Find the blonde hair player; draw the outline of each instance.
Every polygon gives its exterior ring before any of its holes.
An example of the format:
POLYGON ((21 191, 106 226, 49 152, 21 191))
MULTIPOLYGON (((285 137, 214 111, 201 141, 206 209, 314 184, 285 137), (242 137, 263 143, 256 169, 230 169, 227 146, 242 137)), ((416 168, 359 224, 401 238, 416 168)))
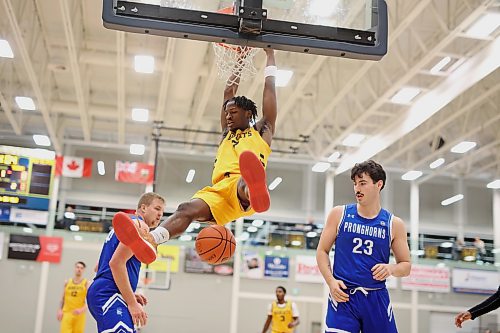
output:
POLYGON ((180 204, 174 214, 149 234, 141 236, 140 232, 126 214, 117 213, 113 219, 113 224, 118 239, 131 248, 138 259, 145 263, 150 263, 156 259, 156 246, 183 233, 192 221, 215 222, 220 225, 224 225, 238 218, 251 215, 257 212, 263 212, 269 209, 270 199, 267 187, 265 169, 271 150, 270 146, 274 134, 277 115, 277 105, 275 83, 277 68, 275 64, 274 51, 266 48, 267 63, 264 73, 265 79, 263 95, 262 118, 257 121, 257 109, 255 103, 244 96, 236 96, 239 80, 234 73, 227 81, 221 113, 222 140, 219 145, 212 175, 212 184, 195 193, 191 200, 180 204))
POLYGON ((73 277, 65 281, 63 294, 57 314, 57 319, 61 321, 60 332, 63 333, 83 333, 85 328, 86 317, 85 313, 87 309, 86 301, 86 296, 89 285, 88 280, 82 277, 86 267, 85 262, 79 261, 75 263, 74 273, 73 277))
MULTIPOLYGON (((147 324, 147 315, 143 307, 147 304, 147 299, 142 295, 135 292, 138 282, 141 263, 133 254, 129 248, 120 242, 112 229, 108 235, 103 246, 98 263, 96 275, 87 293, 87 302, 90 312, 96 321, 98 332, 136 332, 134 327, 140 327, 147 324)), ((143 233, 147 233, 149 229, 157 226, 162 218, 165 206, 165 199, 156 193, 150 192, 142 195, 139 200, 135 215, 130 216, 131 221, 143 233)))

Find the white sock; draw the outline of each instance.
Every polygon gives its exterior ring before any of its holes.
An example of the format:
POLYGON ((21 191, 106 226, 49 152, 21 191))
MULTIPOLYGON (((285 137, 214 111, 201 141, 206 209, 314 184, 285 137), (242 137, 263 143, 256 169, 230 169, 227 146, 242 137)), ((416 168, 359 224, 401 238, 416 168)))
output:
POLYGON ((159 226, 155 229, 156 230, 151 231, 151 233, 156 243, 159 244, 163 243, 168 241, 170 237, 169 231, 163 227, 159 226))

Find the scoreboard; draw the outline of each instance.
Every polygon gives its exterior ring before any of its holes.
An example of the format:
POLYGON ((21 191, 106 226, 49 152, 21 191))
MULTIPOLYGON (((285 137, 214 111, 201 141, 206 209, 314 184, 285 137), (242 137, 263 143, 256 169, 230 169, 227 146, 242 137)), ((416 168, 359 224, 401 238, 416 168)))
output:
POLYGON ((0 219, 5 219, 5 211, 9 208, 16 207, 21 209, 48 211, 51 190, 51 186, 55 170, 55 162, 52 151, 4 146, 0 146, 0 208, 3 212, 0 215, 0 219))

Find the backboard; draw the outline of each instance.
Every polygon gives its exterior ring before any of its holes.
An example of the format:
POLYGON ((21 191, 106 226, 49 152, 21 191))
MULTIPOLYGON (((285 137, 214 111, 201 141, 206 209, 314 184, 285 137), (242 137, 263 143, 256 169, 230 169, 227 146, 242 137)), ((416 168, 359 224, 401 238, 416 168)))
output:
POLYGON ((167 36, 176 38, 191 39, 261 48, 266 47, 289 51, 359 59, 380 60, 387 52, 387 6, 384 0, 237 0, 235 2, 220 0, 103 0, 103 21, 106 28, 132 32, 167 36), (228 8, 234 8, 233 13, 226 13, 228 8))

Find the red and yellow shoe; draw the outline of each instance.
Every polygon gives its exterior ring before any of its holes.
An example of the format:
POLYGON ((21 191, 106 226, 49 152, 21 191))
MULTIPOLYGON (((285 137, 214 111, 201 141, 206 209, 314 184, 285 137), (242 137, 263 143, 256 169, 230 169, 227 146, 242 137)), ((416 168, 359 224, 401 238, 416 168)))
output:
POLYGON ((131 249, 138 260, 145 264, 149 264, 155 261, 157 257, 157 252, 155 247, 152 243, 151 245, 152 237, 148 232, 143 232, 132 219, 130 215, 122 212, 117 212, 113 218, 112 222, 115 233, 119 241, 131 249))
POLYGON ((249 191, 249 198, 251 206, 256 212, 263 212, 268 210, 270 206, 270 197, 266 182, 266 175, 265 170, 261 162, 253 152, 249 151, 244 151, 239 157, 239 163, 241 175, 247 186, 249 191))

